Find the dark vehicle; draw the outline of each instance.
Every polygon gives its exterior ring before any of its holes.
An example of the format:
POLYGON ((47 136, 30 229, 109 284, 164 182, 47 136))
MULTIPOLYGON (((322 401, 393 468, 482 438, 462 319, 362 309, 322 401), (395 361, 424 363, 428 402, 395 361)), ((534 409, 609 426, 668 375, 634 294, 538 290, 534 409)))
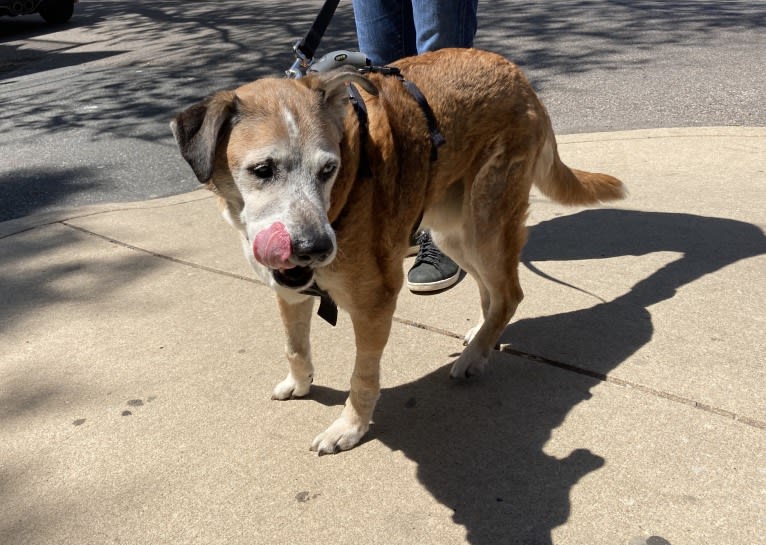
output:
POLYGON ((0 16, 13 16, 39 13, 45 21, 51 24, 58 24, 67 23, 73 14, 74 4, 78 0, 0 0, 0 16))

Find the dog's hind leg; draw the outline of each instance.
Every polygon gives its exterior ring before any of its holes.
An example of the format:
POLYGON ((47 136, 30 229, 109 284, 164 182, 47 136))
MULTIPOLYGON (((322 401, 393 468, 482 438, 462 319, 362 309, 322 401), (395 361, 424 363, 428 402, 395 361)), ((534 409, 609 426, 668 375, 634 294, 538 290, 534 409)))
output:
POLYGON ((318 435, 312 443, 311 450, 316 451, 319 455, 335 453, 342 450, 348 450, 357 444, 368 430, 374 409, 380 394, 380 358, 389 337, 395 304, 395 298, 383 304, 350 310, 356 342, 356 356, 354 368, 350 383, 350 391, 342 413, 326 430, 318 435))
POLYGON ((273 389, 272 399, 282 400, 308 395, 313 379, 313 366, 311 361, 310 338, 310 327, 313 305, 313 297, 307 297, 294 303, 289 302, 277 294, 277 299, 286 336, 286 346, 285 350, 289 365, 288 376, 273 389))
MULTIPOLYGON (((464 345, 468 345, 475 336, 483 324, 486 317, 489 311, 490 294, 486 287, 482 283, 479 276, 475 273, 469 272, 476 282, 479 289, 481 304, 481 312, 477 324, 466 332, 464 336, 464 345)), ((465 269, 468 273, 468 269, 465 269)))
POLYGON ((518 274, 518 267, 521 251, 526 239, 525 223, 530 183, 526 174, 526 161, 510 161, 504 153, 499 153, 485 164, 475 179, 463 211, 463 235, 459 258, 465 261, 465 268, 476 280, 480 290, 483 320, 481 324, 466 334, 467 347, 453 364, 450 373, 451 378, 467 378, 482 373, 488 361, 489 354, 512 317, 523 297, 518 274))
POLYGON ((466 335, 467 346, 463 352, 453 364, 450 373, 450 378, 468 378, 481 374, 484 370, 488 361, 490 351, 495 345, 502 332, 510 320, 523 296, 521 289, 518 283, 518 277, 514 273, 513 278, 508 278, 509 286, 497 290, 491 297, 490 304, 483 321, 479 326, 470 330, 466 335))

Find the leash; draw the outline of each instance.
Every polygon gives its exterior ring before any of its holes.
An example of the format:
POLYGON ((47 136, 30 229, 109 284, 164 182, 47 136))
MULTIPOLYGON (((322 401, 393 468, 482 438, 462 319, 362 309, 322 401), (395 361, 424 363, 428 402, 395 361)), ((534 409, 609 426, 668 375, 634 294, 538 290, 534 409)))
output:
POLYGON ((312 62, 317 48, 336 10, 340 0, 325 0, 325 1, 306 35, 294 45, 293 49, 296 59, 290 69, 286 70, 286 77, 293 79, 298 79, 302 77, 312 62))

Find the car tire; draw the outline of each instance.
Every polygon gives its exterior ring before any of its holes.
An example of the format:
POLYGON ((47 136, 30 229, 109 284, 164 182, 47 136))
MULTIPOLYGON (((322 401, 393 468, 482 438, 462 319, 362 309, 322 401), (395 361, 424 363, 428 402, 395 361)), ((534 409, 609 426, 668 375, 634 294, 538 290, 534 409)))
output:
POLYGON ((40 9, 39 13, 46 22, 50 24, 62 24, 68 22, 73 15, 74 7, 74 2, 71 0, 47 0, 40 9))

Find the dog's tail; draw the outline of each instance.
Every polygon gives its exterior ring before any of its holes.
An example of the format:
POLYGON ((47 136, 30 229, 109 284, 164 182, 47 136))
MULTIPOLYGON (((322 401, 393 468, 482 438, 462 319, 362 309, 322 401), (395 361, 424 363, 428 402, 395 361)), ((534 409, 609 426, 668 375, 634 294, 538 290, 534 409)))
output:
POLYGON ((606 174, 587 172, 569 168, 560 159, 552 135, 543 147, 541 160, 551 166, 546 173, 535 177, 535 185, 548 197, 560 203, 568 205, 583 205, 606 201, 621 199, 626 196, 626 190, 624 184, 618 179, 606 174))

